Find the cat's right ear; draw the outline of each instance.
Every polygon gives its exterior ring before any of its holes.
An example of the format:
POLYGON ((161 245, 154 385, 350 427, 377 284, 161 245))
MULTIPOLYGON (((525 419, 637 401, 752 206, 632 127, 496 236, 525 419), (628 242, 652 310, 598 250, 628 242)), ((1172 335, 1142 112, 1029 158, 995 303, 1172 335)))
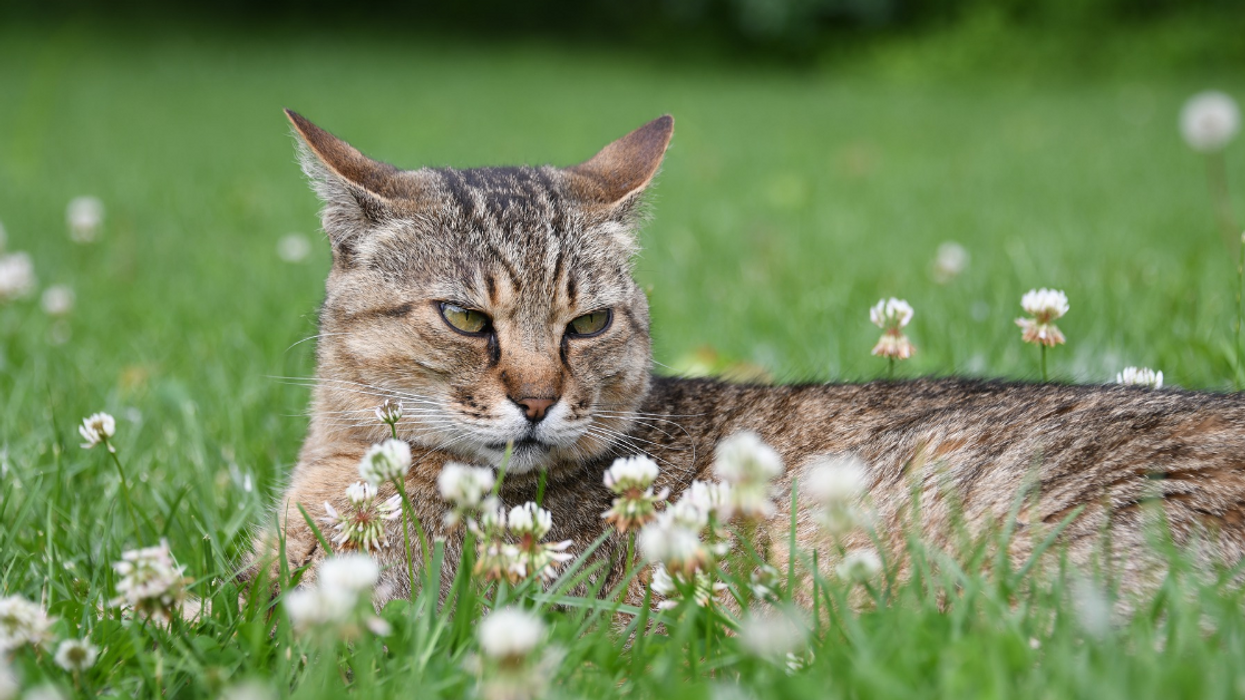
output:
POLYGON ((285 114, 299 137, 300 162, 314 189, 325 206, 321 213, 324 230, 333 243, 335 254, 351 250, 350 241, 366 234, 368 230, 387 219, 395 207, 392 201, 400 197, 400 171, 391 165, 370 159, 351 145, 322 129, 292 110, 286 109, 285 114))

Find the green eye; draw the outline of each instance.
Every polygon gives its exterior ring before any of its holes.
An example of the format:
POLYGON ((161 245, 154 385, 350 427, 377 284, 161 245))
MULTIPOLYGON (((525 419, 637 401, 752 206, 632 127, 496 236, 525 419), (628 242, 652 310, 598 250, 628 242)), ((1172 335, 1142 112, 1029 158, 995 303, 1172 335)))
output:
POLYGON ((489 328, 490 318, 482 312, 466 308, 447 302, 440 302, 440 308, 441 314, 447 324, 456 330, 468 334, 481 334, 489 328))
POLYGON ((604 309, 577 317, 569 323, 568 331, 570 335, 583 337, 594 336, 604 331, 610 324, 612 317, 612 310, 604 309))

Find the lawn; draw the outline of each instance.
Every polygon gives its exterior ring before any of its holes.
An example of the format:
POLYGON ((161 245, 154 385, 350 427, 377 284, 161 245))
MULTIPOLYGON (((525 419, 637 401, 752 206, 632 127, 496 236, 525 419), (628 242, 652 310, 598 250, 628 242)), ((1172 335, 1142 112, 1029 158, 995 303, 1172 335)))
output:
MULTIPOLYGON (((1038 378, 1037 352, 1019 341, 1020 296, 1036 286, 1064 289, 1072 309, 1060 323, 1069 341, 1049 355, 1052 380, 1106 383, 1128 364, 1162 369, 1169 385, 1222 391, 1236 387, 1237 254, 1218 233, 1202 158, 1182 143, 1175 123, 1183 100, 1209 86, 1245 97, 1243 78, 1126 71, 1099 76, 922 75, 851 64, 801 70, 736 63, 681 62, 619 49, 294 35, 276 39, 189 32, 103 33, 72 27, 0 29, 0 212, 9 251, 29 252, 42 289, 69 284, 77 301, 63 318, 44 313, 36 294, 0 307, 0 591, 45 604, 58 638, 89 636, 103 651, 96 666, 76 678, 29 648, 10 655, 26 687, 49 681, 64 691, 142 697, 212 697, 246 678, 270 684, 275 693, 333 697, 348 683, 363 697, 459 697, 474 690, 472 610, 431 612, 435 599, 392 605, 381 613, 394 629, 384 644, 367 634, 349 649, 293 634, 278 607, 271 626, 259 609, 238 610, 230 572, 295 457, 306 423, 307 389, 277 378, 311 376, 316 313, 330 256, 280 108, 292 107, 370 154, 400 166, 574 163, 660 113, 676 116, 675 137, 654 193, 636 272, 651 301, 658 372, 746 363, 778 380, 856 381, 882 377, 888 365, 868 352, 878 337, 867 310, 880 296, 906 298, 916 310, 908 330, 919 351, 896 374, 1038 378), (166 629, 119 619, 111 561, 164 535, 212 612, 166 629), (127 519, 118 471, 102 450, 82 450, 75 426, 95 410, 116 415, 118 448, 146 537, 139 543, 127 519), (64 220, 67 203, 80 194, 99 197, 106 211, 96 242, 73 243, 64 220), (964 246, 971 262, 951 281, 933 274, 936 251, 946 241, 964 246), (310 255, 292 263, 278 255, 278 241, 292 232, 311 240, 310 255)), ((948 565, 927 580, 871 588, 881 605, 829 615, 809 667, 798 672, 747 653, 710 613, 683 609, 633 646, 611 628, 609 611, 572 602, 543 614, 566 658, 551 672, 553 697, 685 695, 689 697, 1228 697, 1245 695, 1245 625, 1238 592, 1181 580, 1133 619, 1094 629, 1063 584, 1017 596, 1016 582, 969 567, 958 577, 948 565)), ((1226 153, 1236 212, 1245 214, 1245 149, 1239 141, 1226 153)))

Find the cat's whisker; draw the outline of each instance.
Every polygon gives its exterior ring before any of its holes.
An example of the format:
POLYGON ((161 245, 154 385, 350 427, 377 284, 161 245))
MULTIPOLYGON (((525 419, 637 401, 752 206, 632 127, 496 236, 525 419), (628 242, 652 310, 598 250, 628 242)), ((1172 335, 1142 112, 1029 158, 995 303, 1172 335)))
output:
POLYGON ((609 433, 603 432, 596 428, 589 428, 587 434, 595 435, 606 440, 607 446, 620 443, 625 445, 629 449, 633 450, 665 465, 677 469, 677 465, 661 457, 657 456, 630 442, 631 437, 617 433, 609 433))
MULTIPOLYGON (((314 387, 326 383, 330 383, 374 390, 382 393, 386 398, 399 399, 416 403, 426 403, 438 405, 436 401, 430 397, 406 391, 353 381, 322 377, 269 377, 272 379, 284 381, 291 384, 314 387)), ((362 394, 367 392, 356 392, 362 394)))
POLYGON ((308 341, 322 338, 349 335, 349 333, 341 332, 343 333, 321 333, 310 336, 295 342, 288 347, 285 352, 288 352, 295 347, 308 341))

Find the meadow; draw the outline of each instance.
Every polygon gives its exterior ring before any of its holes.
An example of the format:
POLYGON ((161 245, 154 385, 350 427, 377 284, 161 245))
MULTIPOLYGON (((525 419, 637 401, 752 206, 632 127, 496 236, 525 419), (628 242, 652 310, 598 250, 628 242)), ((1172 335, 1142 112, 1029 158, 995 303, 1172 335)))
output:
MULTIPOLYGON (((34 294, 0 304, 0 593, 39 602, 54 618, 54 638, 88 638, 101 651, 93 667, 71 674, 54 663, 55 644, 12 651, 7 660, 25 691, 124 697, 339 697, 347 686, 359 697, 459 697, 490 692, 475 627, 483 608, 519 603, 538 610, 560 655, 545 669, 547 697, 1237 697, 1245 695, 1245 625, 1239 589, 1182 573, 1179 560, 1164 588, 1130 617, 1112 616, 1109 580, 1032 587, 990 562, 984 543, 909 580, 823 581, 825 603, 797 669, 749 649, 727 613, 690 606, 652 614, 523 587, 471 593, 443 610, 429 594, 381 610, 390 632, 346 641, 295 633, 281 604, 240 606, 232 573, 295 458, 306 424, 307 388, 279 378, 312 375, 316 315, 330 258, 281 108, 293 108, 377 158, 402 166, 580 162, 612 139, 664 112, 676 116, 675 137, 655 190, 636 273, 651 299, 657 372, 733 371, 780 380, 857 381, 884 377, 888 363, 869 354, 879 334, 867 311, 880 297, 901 296, 916 309, 907 331, 918 349, 895 376, 960 375, 1036 380, 1038 351, 1019 340, 1020 295, 1039 286, 1065 290, 1072 309, 1059 323, 1069 341, 1049 354, 1052 380, 1104 384, 1129 364, 1163 370, 1168 386, 1227 391, 1245 379, 1237 347, 1239 241, 1218 231, 1203 159, 1181 140, 1176 117, 1187 96, 1211 87, 1245 97, 1245 80, 1236 75, 1131 72, 1037 75, 921 72, 910 57, 800 70, 747 63, 712 64, 603 48, 291 35, 280 38, 188 32, 98 34, 71 24, 63 30, 0 28, 0 215, 7 250, 29 253, 39 282, 34 294), (210 612, 166 626, 128 618, 113 606, 122 552, 166 540, 210 612), (140 523, 135 536, 117 467, 102 449, 83 450, 76 426, 97 410, 117 416, 115 443, 140 523), (105 210, 93 242, 72 241, 65 206, 83 194, 98 197, 105 210), (937 250, 950 241, 968 251, 967 265, 950 277, 936 271, 937 250), (73 309, 52 315, 39 302, 53 284, 73 288, 73 309), (311 243, 306 256, 279 251, 291 232, 311 243), (617 618, 641 630, 654 618, 665 623, 631 642, 617 618), (872 605, 847 605, 853 591, 866 593, 872 605)), ((1234 211, 1245 214, 1245 147, 1239 139, 1225 151, 1234 211)))

